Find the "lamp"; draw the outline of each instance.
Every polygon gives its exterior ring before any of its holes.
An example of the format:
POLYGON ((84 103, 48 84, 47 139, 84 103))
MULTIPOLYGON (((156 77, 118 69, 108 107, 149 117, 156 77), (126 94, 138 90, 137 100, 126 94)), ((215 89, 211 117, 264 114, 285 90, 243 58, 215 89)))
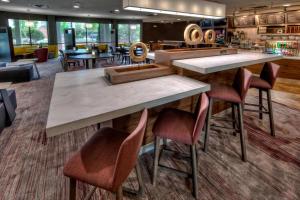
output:
POLYGON ((184 16, 200 18, 207 18, 216 19, 225 18, 225 12, 226 8, 225 4, 216 3, 203 0, 142 0, 144 1, 136 0, 123 0, 123 8, 126 10, 155 13, 174 15, 180 16, 184 16))

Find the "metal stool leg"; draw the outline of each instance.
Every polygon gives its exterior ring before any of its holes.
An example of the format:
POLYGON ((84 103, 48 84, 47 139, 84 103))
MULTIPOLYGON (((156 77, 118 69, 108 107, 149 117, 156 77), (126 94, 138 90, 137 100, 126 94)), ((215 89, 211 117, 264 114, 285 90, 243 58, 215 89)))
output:
POLYGON ((236 107, 234 103, 233 102, 231 106, 232 108, 232 126, 234 130, 233 135, 236 136, 236 134, 237 136, 236 131, 238 128, 236 121, 236 107))
POLYGON ((76 200, 76 180, 72 178, 69 178, 69 185, 70 183, 69 188, 69 200, 76 200))
POLYGON ((267 97, 268 105, 269 119, 270 123, 271 135, 274 136, 275 136, 275 131, 273 117, 273 112, 272 103, 271 94, 271 90, 267 90, 267 97))
POLYGON ((160 138, 156 136, 155 139, 154 143, 155 142, 154 146, 155 144, 154 155, 153 171, 152 183, 154 187, 156 184, 156 180, 158 167, 158 163, 160 151, 160 138))
POLYGON ((192 173, 193 189, 193 194, 196 199, 198 199, 198 190, 197 173, 197 166, 196 145, 194 144, 190 146, 191 150, 192 164, 191 162, 192 166, 192 173))
POLYGON ((260 88, 259 91, 259 112, 260 110, 259 115, 259 119, 261 119, 262 121, 263 117, 263 112, 262 114, 263 108, 263 93, 261 92, 263 92, 260 88))
POLYGON ((142 176, 141 171, 140 164, 139 166, 139 162, 138 160, 135 168, 137 176, 138 182, 139 182, 139 186, 138 195, 139 195, 143 194, 144 190, 144 185, 142 176))
POLYGON ((210 129, 210 121, 212 113, 212 111, 213 99, 210 99, 209 102, 209 107, 207 115, 206 124, 205 131, 204 146, 204 152, 207 152, 208 146, 208 141, 210 129))
POLYGON ((238 114, 240 133, 240 138, 241 148, 242 156, 242 160, 246 162, 247 160, 246 148, 245 137, 245 133, 243 125, 243 115, 242 104, 238 104, 238 114))

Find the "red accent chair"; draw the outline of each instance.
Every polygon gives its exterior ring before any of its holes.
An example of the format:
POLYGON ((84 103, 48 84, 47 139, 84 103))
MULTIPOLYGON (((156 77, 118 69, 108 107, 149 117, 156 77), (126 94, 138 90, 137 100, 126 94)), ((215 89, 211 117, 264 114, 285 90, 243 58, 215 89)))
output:
MULTIPOLYGON (((136 168, 137 175, 140 186, 139 193, 143 193, 142 179, 139 165, 137 160, 140 148, 143 140, 146 127, 148 111, 145 109, 142 114, 141 118, 137 127, 131 134, 123 131, 110 128, 103 128, 90 138, 86 144, 82 147, 80 151, 73 156, 65 165, 63 171, 64 175, 70 178, 70 195, 69 199, 76 200, 76 180, 78 180, 91 185, 116 193, 116 199, 119 200, 123 197, 122 183, 126 180, 128 176, 134 167, 136 168)), ((95 189, 87 196, 91 197, 95 189)))
MULTIPOLYGON (((271 89, 273 89, 275 83, 279 72, 280 66, 274 63, 268 62, 266 63, 265 63, 261 72, 260 77, 254 76, 252 76, 250 84, 250 88, 255 88, 259 90, 259 110, 255 110, 245 109, 245 111, 252 111, 259 112, 259 119, 263 119, 263 114, 268 114, 269 116, 271 135, 275 137, 275 130, 273 116, 273 112, 271 96, 271 89), (266 92, 267 96, 268 109, 266 109, 263 105, 263 92, 266 92)), ((256 106, 258 105, 252 104, 245 104, 248 105, 252 106, 256 106)))
POLYGON ((197 165, 196 144, 198 140, 203 127, 205 123, 206 115, 209 103, 208 96, 204 93, 200 95, 198 103, 196 108, 196 112, 192 113, 176 109, 164 109, 159 115, 153 127, 153 133, 155 137, 155 154, 153 170, 153 185, 156 186, 156 179, 158 167, 165 169, 174 171, 178 173, 186 175, 187 173, 182 171, 159 164, 159 159, 161 154, 163 150, 168 151, 173 151, 166 148, 166 140, 170 139, 176 142, 186 144, 190 146, 190 151, 191 155, 185 155, 184 157, 190 159, 192 166, 192 174, 188 173, 188 178, 189 177, 192 176, 193 186, 193 194, 197 199, 198 195, 197 190, 198 190, 197 177, 197 165), (163 148, 160 151, 160 142, 162 138, 164 142, 163 148))
POLYGON ((48 59, 48 48, 40 48, 35 50, 35 55, 37 58, 38 59, 37 62, 46 62, 48 59))
POLYGON ((212 110, 213 102, 215 99, 224 101, 228 102, 232 104, 232 116, 233 128, 234 130, 238 129, 240 136, 242 155, 242 160, 245 161, 247 160, 246 152, 245 135, 243 125, 243 106, 246 95, 250 85, 251 77, 252 73, 245 69, 240 68, 236 74, 234 80, 233 85, 231 86, 219 84, 220 85, 212 85, 212 90, 207 93, 209 97, 209 106, 205 131, 204 150, 207 153, 208 145, 208 141, 210 129, 210 121, 212 117, 212 110), (239 128, 236 127, 236 123, 235 112, 237 106, 238 110, 238 120, 239 128))

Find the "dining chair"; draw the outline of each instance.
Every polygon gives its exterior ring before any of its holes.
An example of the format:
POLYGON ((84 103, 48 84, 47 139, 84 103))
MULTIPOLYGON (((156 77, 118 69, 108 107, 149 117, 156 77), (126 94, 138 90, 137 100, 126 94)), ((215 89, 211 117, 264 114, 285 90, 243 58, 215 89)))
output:
MULTIPOLYGON (((144 137, 146 126, 148 113, 147 109, 144 109, 139 122, 136 128, 131 134, 123 131, 111 128, 105 128, 101 129, 89 139, 87 143, 83 146, 79 152, 72 156, 70 160, 65 164, 63 172, 65 176, 69 177, 70 185, 69 200, 76 200, 76 180, 95 186, 95 188, 87 195, 86 199, 90 198, 97 187, 116 193, 116 199, 119 200, 123 199, 123 190, 122 185, 134 167, 136 169, 137 177, 139 184, 139 191, 135 191, 136 194, 142 194, 143 190, 143 183, 138 158, 139 151, 144 137)), ((124 190, 125 191, 134 192, 130 190, 124 190)))
POLYGON ((279 72, 280 66, 276 64, 271 62, 268 62, 264 64, 263 68, 259 77, 255 76, 252 76, 250 84, 250 88, 254 88, 258 89, 259 93, 259 104, 252 104, 248 103, 244 104, 252 107, 257 105, 259 110, 255 109, 243 109, 246 111, 254 112, 258 112, 259 114, 259 119, 263 120, 263 114, 267 114, 269 115, 269 119, 271 134, 273 136, 275 136, 275 131, 273 113, 272 101, 271 92, 274 86, 279 72), (264 91, 267 95, 267 99, 268 109, 265 108, 263 104, 263 93, 264 91))
MULTIPOLYGON (((240 134, 240 138, 242 157, 242 161, 247 161, 246 147, 245 134, 243 123, 243 107, 246 95, 248 91, 250 85, 251 77, 252 73, 246 69, 242 68, 239 68, 235 76, 234 81, 232 85, 218 84, 213 84, 211 90, 207 93, 209 98, 209 106, 207 118, 206 123, 205 134, 204 147, 204 151, 207 152, 210 129, 211 118, 218 120, 224 120, 229 121, 229 119, 225 118, 216 117, 212 117, 212 109, 214 100, 219 100, 231 103, 232 107, 232 114, 233 130, 235 131, 237 130, 240 134), (235 113, 236 107, 238 112, 238 120, 236 120, 235 113), (235 126, 238 124, 238 127, 235 126)), ((226 128, 224 127, 218 127, 221 128, 226 128)))
POLYGON ((186 112, 181 110, 168 108, 163 110, 159 115, 153 126, 153 132, 155 139, 154 161, 153 166, 153 173, 152 182, 155 187, 156 183, 156 180, 158 168, 159 167, 166 170, 172 171, 180 175, 186 176, 192 178, 193 186, 193 194, 195 198, 198 198, 198 194, 197 169, 197 156, 196 145, 203 128, 205 122, 209 101, 207 96, 204 92, 200 96, 197 104, 195 113, 186 112), (181 154, 183 158, 188 159, 192 167, 192 173, 183 171, 160 164, 160 157, 164 151, 171 152, 175 152, 167 147, 167 139, 183 144, 189 145, 190 149, 190 155, 185 154, 181 154), (164 142, 163 148, 160 150, 160 145, 162 138, 164 142))

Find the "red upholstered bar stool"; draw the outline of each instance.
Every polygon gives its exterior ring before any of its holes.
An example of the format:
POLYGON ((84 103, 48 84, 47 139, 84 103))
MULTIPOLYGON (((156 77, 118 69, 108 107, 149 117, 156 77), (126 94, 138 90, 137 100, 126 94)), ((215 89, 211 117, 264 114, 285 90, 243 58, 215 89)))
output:
POLYGON ((257 110, 245 109, 245 111, 259 112, 259 118, 263 120, 263 114, 268 114, 269 116, 271 135, 275 137, 275 131, 273 117, 272 101, 271 96, 271 89, 273 89, 280 67, 280 66, 274 63, 268 62, 266 63, 265 63, 260 75, 260 77, 252 76, 252 78, 250 84, 250 88, 255 88, 259 90, 259 105, 251 104, 247 103, 246 105, 254 106, 258 106, 260 110, 257 110), (263 105, 263 92, 266 92, 267 96, 268 109, 266 109, 263 105))
POLYGON ((161 112, 158 117, 154 125, 153 129, 153 133, 155 137, 155 154, 153 170, 153 185, 156 186, 156 179, 158 167, 169 170, 174 171, 181 175, 192 177, 193 185, 193 195, 197 198, 198 196, 197 191, 198 187, 197 182, 197 165, 196 144, 205 123, 206 115, 208 107, 208 98, 205 93, 200 95, 195 114, 184 111, 175 109, 166 109, 161 112), (173 151, 166 148, 166 139, 172 140, 176 142, 182 143, 190 146, 190 154, 182 157, 187 158, 191 161, 192 173, 185 172, 159 164, 159 159, 161 154, 163 150, 168 151, 173 151), (164 144, 162 149, 160 151, 160 142, 162 138, 164 140, 164 144))
POLYGON ((233 107, 233 129, 236 130, 235 123, 236 119, 235 118, 235 109, 237 106, 238 114, 238 130, 240 134, 241 149, 242 155, 242 160, 245 161, 247 160, 246 150, 245 135, 243 125, 243 105, 250 83, 252 73, 247 70, 240 67, 235 76, 234 81, 232 86, 224 85, 212 85, 212 90, 207 93, 209 97, 209 106, 205 131, 204 150, 206 152, 208 148, 208 143, 210 128, 210 121, 212 117, 212 108, 214 100, 220 100, 231 103, 233 107))
POLYGON ((83 146, 81 150, 72 157, 64 166, 64 175, 70 178, 70 200, 76 200, 76 180, 95 186, 95 188, 88 194, 86 199, 90 198, 97 187, 116 193, 116 199, 119 200, 123 197, 122 183, 126 180, 128 176, 134 167, 136 168, 137 175, 139 183, 139 194, 143 192, 143 186, 141 174, 137 159, 144 135, 146 126, 148 111, 145 109, 142 114, 141 118, 137 127, 131 134, 111 128, 104 128, 99 131, 83 146))

